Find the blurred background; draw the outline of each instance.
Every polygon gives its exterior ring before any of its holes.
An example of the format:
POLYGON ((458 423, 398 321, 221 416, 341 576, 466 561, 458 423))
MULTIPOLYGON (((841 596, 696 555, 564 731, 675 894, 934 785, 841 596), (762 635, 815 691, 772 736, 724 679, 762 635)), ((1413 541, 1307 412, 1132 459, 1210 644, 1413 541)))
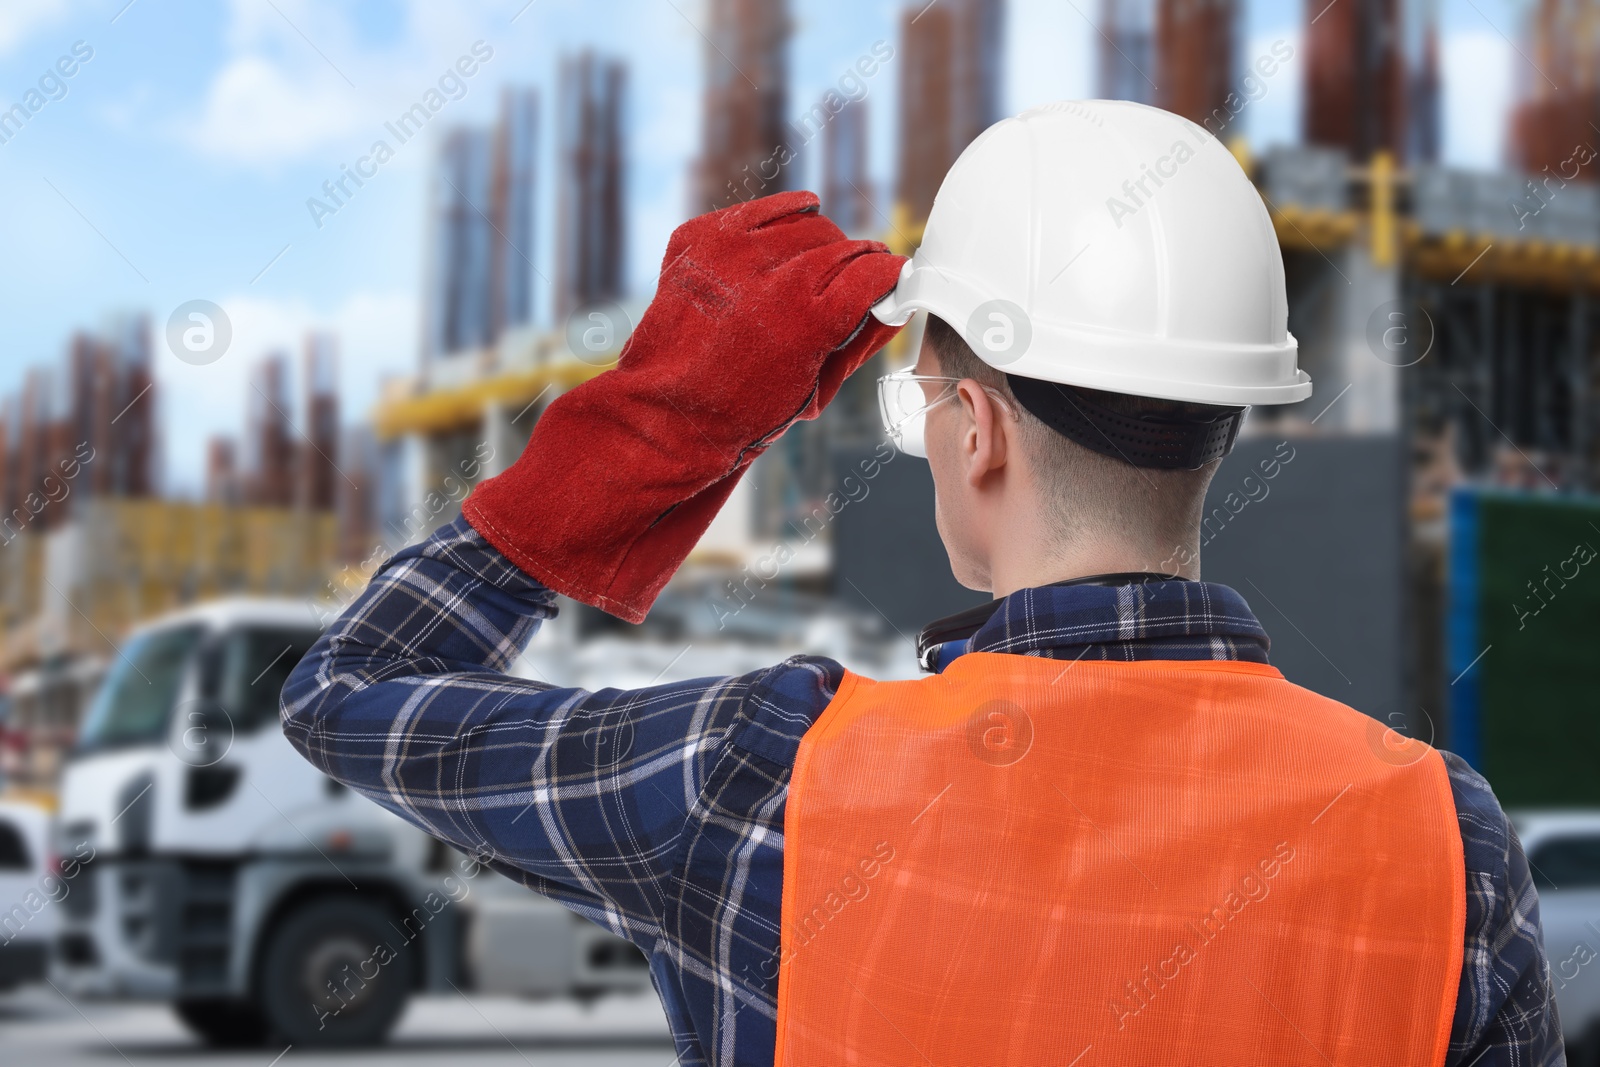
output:
MULTIPOLYGON (((276 692, 297 659, 392 551, 455 517, 470 486, 512 463, 547 403, 612 364, 647 302, 670 230, 689 216, 784 189, 813 188, 839 226, 910 254, 950 162, 997 118, 1056 99, 1137 99, 1190 117, 1227 145, 1259 188, 1283 247, 1293 331, 1317 392, 1304 404, 1256 411, 1214 484, 1204 531, 1205 577, 1236 586, 1262 618, 1287 677, 1371 714, 1375 759, 1411 760, 1415 736, 1470 759, 1518 818, 1542 895, 1553 981, 1575 1060, 1600 1029, 1600 564, 1600 3, 1583 0, 665 0, 495 2, 11 0, 0 7, 0 980, 0 1041, 66 1062, 167 1057, 202 1044, 251 1061, 388 1038, 415 1060, 666 1064, 672 1052, 638 952, 421 836, 309 770, 276 731, 276 692)), ((832 408, 764 453, 643 627, 567 603, 515 669, 528 677, 599 688, 750 670, 800 651, 825 653, 877 678, 914 676, 917 628, 983 597, 955 586, 934 530, 927 466, 883 447, 873 379, 914 358, 917 323, 849 383, 832 408)))

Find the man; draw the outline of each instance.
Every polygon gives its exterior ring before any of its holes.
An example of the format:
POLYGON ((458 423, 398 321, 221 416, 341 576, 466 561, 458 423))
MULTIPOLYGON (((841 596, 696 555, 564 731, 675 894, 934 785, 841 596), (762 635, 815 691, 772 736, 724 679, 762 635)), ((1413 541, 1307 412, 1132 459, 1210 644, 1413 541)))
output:
POLYGON ((629 939, 646 953, 683 1064, 1554 1064, 1563 1060, 1527 863, 1486 782, 1457 758, 1374 730, 1372 719, 1287 683, 1267 662, 1268 639, 1240 596, 1199 579, 1199 522, 1206 487, 1250 403, 1284 403, 1310 395, 1287 330, 1282 265, 1268 215, 1232 157, 1197 126, 1140 105, 1087 102, 1041 107, 986 131, 948 174, 914 261, 838 233, 807 194, 782 194, 700 217, 673 234, 655 299, 617 367, 550 404, 516 466, 476 489, 459 520, 393 558, 296 671, 283 693, 286 734, 324 772, 629 939), (875 684, 824 658, 800 657, 747 676, 590 693, 510 678, 505 672, 562 593, 638 622, 755 456, 797 419, 816 417, 849 374, 917 310, 930 315, 917 365, 880 383, 887 435, 932 466, 938 528, 957 578, 996 600, 923 631, 924 680, 875 684), (632 745, 596 745, 596 732, 627 732, 632 745))

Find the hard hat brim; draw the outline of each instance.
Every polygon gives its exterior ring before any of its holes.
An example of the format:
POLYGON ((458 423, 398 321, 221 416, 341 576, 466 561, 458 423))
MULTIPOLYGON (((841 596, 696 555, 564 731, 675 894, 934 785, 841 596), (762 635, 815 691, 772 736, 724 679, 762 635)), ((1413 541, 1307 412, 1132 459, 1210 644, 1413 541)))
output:
POLYGON ((971 333, 970 322, 993 300, 961 272, 922 261, 920 254, 905 265, 895 290, 872 308, 873 315, 886 324, 903 325, 919 310, 935 315, 957 331, 980 359, 1006 373, 1081 387, 1161 399, 1220 405, 1288 404, 1308 399, 1313 391, 1310 376, 1297 367, 1298 341, 1288 332, 1281 344, 1240 345, 1095 330, 1079 325, 1056 322, 1020 309, 1028 318, 1028 341, 1021 351, 995 359, 971 333))

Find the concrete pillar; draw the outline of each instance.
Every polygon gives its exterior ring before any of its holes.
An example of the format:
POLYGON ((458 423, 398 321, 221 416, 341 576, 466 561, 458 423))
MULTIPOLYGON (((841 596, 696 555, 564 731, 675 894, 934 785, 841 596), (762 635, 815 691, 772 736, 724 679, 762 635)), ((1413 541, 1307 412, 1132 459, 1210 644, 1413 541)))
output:
POLYGON ((1395 264, 1377 265, 1365 242, 1357 241, 1347 245, 1333 257, 1345 280, 1340 309, 1333 318, 1340 335, 1328 348, 1333 357, 1329 382, 1317 382, 1318 392, 1329 404, 1348 384, 1349 392, 1317 421, 1323 431, 1368 434, 1396 434, 1400 427, 1402 358, 1392 350, 1374 350, 1370 328, 1376 314, 1380 329, 1404 329, 1407 345, 1416 345, 1419 359, 1433 335, 1426 321, 1412 321, 1421 312, 1401 305, 1399 275, 1395 264))
POLYGON ((486 479, 502 472, 514 462, 519 450, 509 421, 516 415, 507 409, 506 405, 494 400, 485 401, 482 421, 484 440, 492 449, 492 453, 484 464, 481 478, 486 479))

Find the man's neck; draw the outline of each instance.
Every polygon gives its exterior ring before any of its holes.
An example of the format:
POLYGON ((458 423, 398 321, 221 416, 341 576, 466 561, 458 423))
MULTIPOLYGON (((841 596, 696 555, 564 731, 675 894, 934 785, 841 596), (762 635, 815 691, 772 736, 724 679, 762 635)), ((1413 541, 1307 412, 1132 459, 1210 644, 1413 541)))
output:
POLYGON ((1042 553, 995 558, 991 570, 991 591, 997 600, 1022 588, 1032 588, 1070 580, 1109 574, 1136 573, 1164 574, 1182 578, 1198 579, 1200 575, 1198 544, 1192 543, 1160 549, 1148 547, 1138 548, 1122 545, 1077 545, 1067 552, 1042 553))

